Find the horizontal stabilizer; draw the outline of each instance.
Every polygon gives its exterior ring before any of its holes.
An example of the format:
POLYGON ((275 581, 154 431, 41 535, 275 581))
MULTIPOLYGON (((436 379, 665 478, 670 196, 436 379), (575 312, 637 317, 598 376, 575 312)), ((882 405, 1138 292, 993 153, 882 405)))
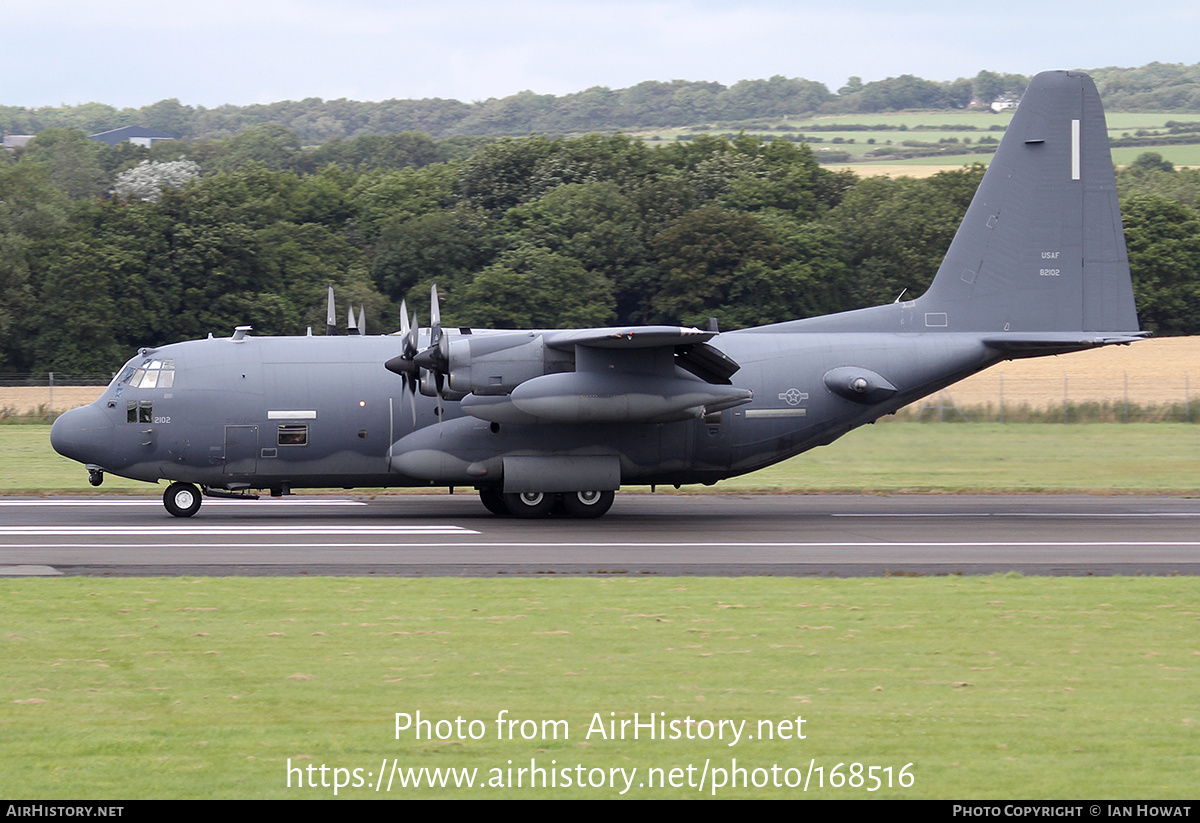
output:
POLYGON ((1012 357, 1038 356, 1079 351, 1109 345, 1121 344, 1125 345, 1142 340, 1150 336, 1150 332, 1143 332, 1120 334, 1094 334, 1083 332, 1043 332, 1039 333, 1005 333, 983 338, 984 344, 991 348, 1006 352, 1012 357))

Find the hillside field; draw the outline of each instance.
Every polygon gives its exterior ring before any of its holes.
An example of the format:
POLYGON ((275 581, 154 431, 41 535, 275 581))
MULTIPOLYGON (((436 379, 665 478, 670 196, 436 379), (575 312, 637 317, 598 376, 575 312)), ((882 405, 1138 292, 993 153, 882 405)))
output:
MULTIPOLYGON (((938 156, 842 164, 830 163, 832 169, 850 168, 863 177, 881 174, 925 177, 942 170, 955 169, 971 163, 989 164, 992 154, 959 153, 963 146, 977 144, 984 137, 1000 138, 1013 113, 992 113, 977 111, 907 111, 852 115, 846 114, 775 121, 760 121, 724 126, 717 125, 695 126, 684 129, 647 130, 636 134, 652 143, 691 139, 699 133, 744 133, 762 137, 788 138, 803 135, 820 158, 822 152, 843 151, 860 154, 890 145, 900 146, 904 141, 936 142, 953 139, 957 143, 947 143, 945 154, 938 156), (863 130, 863 126, 884 126, 888 129, 863 130), (892 166, 913 171, 893 171, 892 166)), ((1198 121, 1200 117, 1176 112, 1107 112, 1108 135, 1114 140, 1134 136, 1139 132, 1165 132, 1168 122, 1188 123, 1198 121)), ((1145 151, 1155 151, 1177 166, 1200 166, 1200 145, 1152 145, 1112 148, 1113 158, 1117 165, 1127 165, 1145 151)))

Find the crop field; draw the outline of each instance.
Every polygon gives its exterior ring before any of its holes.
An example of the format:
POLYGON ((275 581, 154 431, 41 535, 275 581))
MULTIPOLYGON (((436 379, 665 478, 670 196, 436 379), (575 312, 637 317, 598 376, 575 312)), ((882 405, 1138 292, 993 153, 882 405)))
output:
POLYGON ((66 410, 91 403, 102 393, 104 387, 96 386, 56 386, 52 390, 47 386, 28 386, 10 387, 0 386, 0 417, 18 417, 39 416, 46 417, 52 414, 59 414, 66 410))
POLYGON ((1056 357, 1034 358, 1003 363, 948 388, 942 394, 959 406, 999 405, 1000 400, 1015 406, 1024 404, 1041 409, 1062 404, 1065 396, 1069 402, 1123 402, 1127 391, 1130 402, 1142 404, 1173 404, 1190 402, 1200 406, 1200 336, 1151 339, 1127 346, 1114 346, 1056 357))

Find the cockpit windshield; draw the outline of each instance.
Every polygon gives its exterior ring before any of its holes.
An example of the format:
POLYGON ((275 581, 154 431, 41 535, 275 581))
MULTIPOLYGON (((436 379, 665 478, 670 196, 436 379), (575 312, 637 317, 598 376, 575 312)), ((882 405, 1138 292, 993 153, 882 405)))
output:
POLYGON ((146 359, 138 366, 127 364, 115 382, 119 384, 126 384, 132 388, 172 388, 174 384, 175 366, 175 359, 146 359))

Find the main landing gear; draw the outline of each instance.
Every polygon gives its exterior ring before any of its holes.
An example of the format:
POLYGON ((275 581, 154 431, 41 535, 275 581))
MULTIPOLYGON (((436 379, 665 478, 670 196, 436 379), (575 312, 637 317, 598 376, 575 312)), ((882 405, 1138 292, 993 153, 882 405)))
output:
POLYGON ((614 491, 589 491, 554 493, 531 492, 527 493, 503 493, 494 487, 487 486, 478 488, 481 501, 491 514, 508 515, 520 518, 541 518, 553 512, 561 512, 576 518, 587 519, 598 518, 610 510, 615 498, 614 491))

